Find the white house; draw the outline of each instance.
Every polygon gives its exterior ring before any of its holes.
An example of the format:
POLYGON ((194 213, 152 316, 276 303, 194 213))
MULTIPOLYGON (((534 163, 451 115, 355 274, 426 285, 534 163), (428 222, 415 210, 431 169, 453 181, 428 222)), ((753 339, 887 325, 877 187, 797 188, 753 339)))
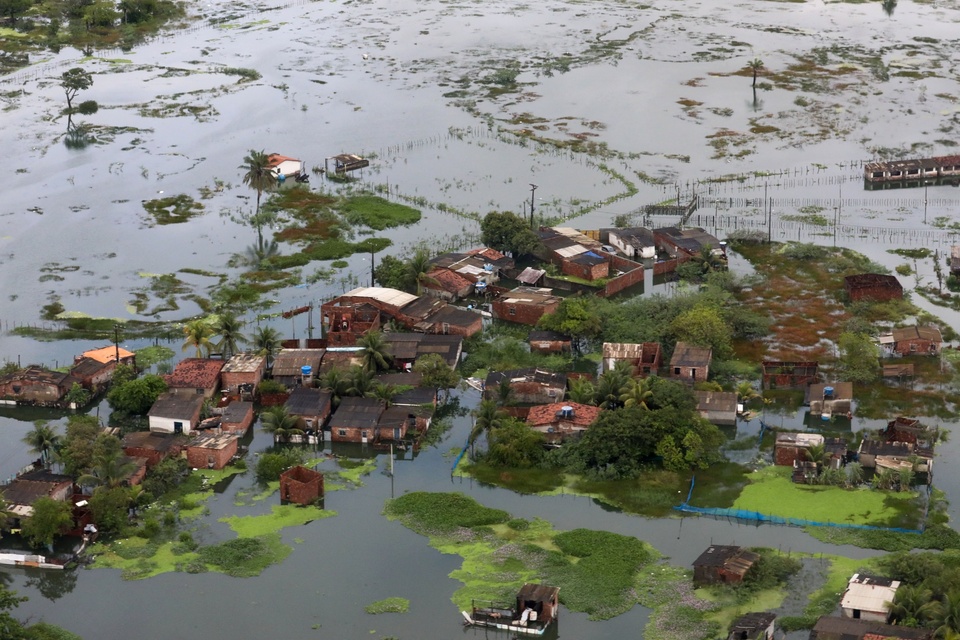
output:
POLYGON ((185 434, 190 434, 198 425, 205 396, 199 394, 191 395, 176 394, 167 392, 161 395, 148 412, 149 428, 152 432, 185 434))
POLYGON ((617 248, 627 257, 633 259, 652 259, 656 257, 656 247, 653 233, 648 229, 640 227, 624 229, 610 229, 608 237, 609 244, 617 248))
POLYGON ((889 606, 894 600, 896 592, 900 585, 900 581, 857 573, 853 575, 841 599, 841 606, 843 617, 886 623, 889 616, 889 606))

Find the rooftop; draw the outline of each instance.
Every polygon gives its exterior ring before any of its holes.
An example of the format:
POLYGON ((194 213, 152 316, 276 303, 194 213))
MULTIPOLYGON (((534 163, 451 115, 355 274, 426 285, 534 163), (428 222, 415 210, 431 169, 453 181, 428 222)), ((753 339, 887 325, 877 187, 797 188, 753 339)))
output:
POLYGON ((750 566, 759 559, 759 556, 738 546, 728 545, 710 545, 693 563, 694 567, 700 566, 709 567, 728 567, 732 564, 736 565, 745 573, 750 566))
POLYGON ((344 294, 343 298, 368 298, 384 304, 400 308, 416 300, 417 296, 396 289, 381 287, 359 287, 344 294))
POLYGON ((61 486, 73 484, 73 479, 68 476, 56 474, 44 469, 26 473, 19 476, 6 486, 0 487, 0 492, 8 503, 12 505, 31 505, 38 499, 42 497, 48 497, 61 486))
POLYGON ((187 358, 178 363, 171 374, 164 377, 169 387, 178 388, 210 389, 217 386, 221 370, 225 364, 223 360, 200 358, 187 358))
POLYGON ((499 372, 490 372, 485 380, 485 384, 488 389, 492 388, 500 384, 504 379, 512 383, 538 383, 545 386, 566 387, 566 375, 562 373, 558 373, 536 368, 526 368, 499 372))
POLYGON ((532 427, 554 424, 560 421, 586 427, 594 423, 602 410, 598 407, 571 402, 561 402, 531 407, 526 419, 528 424, 532 427), (570 417, 561 417, 561 413, 568 408, 572 410, 570 417))
POLYGON ((548 288, 539 288, 535 287, 521 286, 503 294, 503 302, 510 304, 530 305, 539 306, 549 306, 560 303, 561 299, 557 296, 553 295, 552 289, 548 288))
POLYGON ((869 635, 882 637, 891 640, 928 640, 933 637, 933 630, 928 629, 889 625, 882 623, 850 618, 822 616, 816 623, 810 635, 811 640, 858 640, 869 635))
POLYGON ((942 342, 942 335, 940 329, 935 326, 917 326, 912 326, 893 329, 891 333, 895 342, 914 340, 920 339, 935 342, 942 342))
POLYGON ((102 363, 115 362, 118 351, 121 360, 132 358, 136 355, 125 349, 113 346, 107 346, 101 348, 90 350, 83 353, 81 357, 90 358, 102 363))
POLYGON ((272 372, 274 376, 300 376, 302 366, 311 366, 315 374, 318 371, 326 353, 325 349, 282 349, 274 360, 272 372))
POLYGON ((221 450, 233 444, 240 437, 236 435, 225 433, 212 433, 208 432, 200 435, 195 438, 187 444, 187 447, 214 450, 221 450))
POLYGON ((374 398, 352 397, 344 397, 331 419, 329 425, 331 429, 340 428, 371 428, 375 427, 384 408, 383 402, 374 398))
POLYGON ((254 406, 252 402, 244 401, 234 401, 225 408, 222 414, 222 423, 238 423, 243 421, 254 406))
POLYGON ((684 342, 677 342, 670 364, 672 366, 679 366, 696 367, 709 366, 712 358, 712 351, 710 348, 700 347, 684 342))
POLYGON ((232 356, 223 366, 222 372, 227 373, 252 373, 257 371, 264 365, 266 358, 260 355, 252 353, 239 353, 232 356))
POLYGON ((299 386, 293 389, 289 397, 284 406, 290 414, 300 416, 316 416, 324 414, 328 412, 332 398, 331 392, 327 391, 299 386))
POLYGON ((183 436, 146 431, 130 432, 124 436, 122 442, 124 448, 135 448, 144 449, 161 452, 166 452, 172 447, 183 444, 185 440, 183 436))
POLYGON ((721 412, 737 412, 738 398, 735 392, 698 391, 694 391, 694 395, 697 399, 699 411, 721 412))
POLYGON ((430 288, 437 288, 455 294, 472 286, 473 283, 465 277, 454 271, 444 268, 435 268, 426 274, 423 286, 430 288))
POLYGON ((197 394, 188 395, 178 394, 168 392, 160 395, 149 411, 147 416, 190 421, 196 416, 204 401, 203 395, 197 394))

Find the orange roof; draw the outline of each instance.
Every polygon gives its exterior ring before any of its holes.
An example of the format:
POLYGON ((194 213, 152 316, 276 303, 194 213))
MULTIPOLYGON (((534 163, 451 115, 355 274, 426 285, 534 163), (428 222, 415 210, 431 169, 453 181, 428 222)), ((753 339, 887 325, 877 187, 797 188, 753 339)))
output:
POLYGON ((452 293, 457 293, 466 288, 472 287, 472 282, 454 271, 442 268, 436 268, 427 273, 424 285, 429 288, 438 288, 430 286, 434 284, 431 279, 439 284, 439 288, 452 293))
POLYGON ((299 162, 301 161, 295 158, 273 153, 267 157, 267 165, 270 167, 275 167, 286 161, 299 162))
POLYGON ((98 362, 103 363, 113 362, 116 358, 118 351, 120 360, 131 358, 135 356, 133 352, 113 346, 108 346, 101 348, 87 351, 82 354, 83 357, 92 359, 98 362))
POLYGON ((506 256, 500 252, 488 247, 483 248, 468 250, 467 255, 478 255, 491 260, 497 260, 504 259, 506 256))
POLYGON ((217 386, 221 370, 226 362, 222 360, 217 360, 198 358, 187 358, 178 363, 171 374, 164 377, 169 387, 174 388, 186 388, 209 389, 217 386))
POLYGON ((553 424, 560 421, 558 415, 565 406, 573 409, 573 416, 569 418, 564 418, 563 421, 582 426, 588 426, 596 420, 602 410, 598 407, 571 402, 562 402, 532 407, 527 417, 527 424, 533 427, 553 424))

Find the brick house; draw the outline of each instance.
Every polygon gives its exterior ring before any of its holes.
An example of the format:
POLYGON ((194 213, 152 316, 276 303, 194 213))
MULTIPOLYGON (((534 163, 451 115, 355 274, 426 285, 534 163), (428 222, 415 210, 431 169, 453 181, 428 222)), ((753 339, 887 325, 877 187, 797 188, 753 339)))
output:
POLYGON ((350 442, 366 444, 373 441, 380 416, 384 410, 383 402, 375 398, 355 397, 347 397, 342 399, 339 406, 330 419, 329 424, 332 442, 350 442))
POLYGON ((266 365, 266 357, 250 353, 239 353, 233 355, 223 366, 220 372, 220 380, 223 390, 231 394, 252 394, 265 375, 266 365))
POLYGON ((543 315, 555 312, 561 301, 561 298, 552 294, 552 289, 521 286, 497 297, 492 304, 492 313, 494 318, 501 320, 534 326, 543 315))
POLYGON ((631 365, 633 376, 645 377, 657 374, 662 364, 662 350, 659 343, 647 342, 643 343, 603 343, 602 364, 603 371, 613 370, 618 362, 623 361, 631 365))
POLYGON ((224 432, 242 436, 246 434, 253 423, 255 415, 253 402, 245 401, 234 401, 225 407, 221 416, 220 429, 224 432))
POLYGON ((563 259, 560 265, 562 273, 585 280, 592 281, 610 276, 610 264, 606 258, 592 251, 586 251, 575 256, 563 259))
POLYGON ((69 374, 49 370, 40 366, 32 365, 14 372, 0 376, 0 398, 13 400, 19 403, 47 406, 55 406, 60 404, 63 397, 77 380, 69 374))
POLYGON ((780 389, 803 388, 818 381, 818 361, 776 361, 768 360, 762 362, 762 384, 764 389, 780 389))
POLYGON ((456 272, 446 268, 434 267, 424 277, 421 284, 422 289, 425 295, 433 296, 451 302, 470 296, 474 289, 474 282, 456 272))
POLYGON ((744 615, 733 622, 730 628, 727 640, 773 640, 775 628, 776 614, 768 612, 752 612, 744 615))
POLYGON ((199 394, 187 395, 168 392, 160 395, 148 413, 149 429, 154 432, 163 433, 171 433, 189 435, 199 424, 200 416, 204 401, 204 396, 199 394))
POLYGON ((274 360, 272 371, 272 379, 290 388, 302 383, 305 377, 303 367, 310 367, 310 377, 318 374, 326 354, 326 349, 282 349, 274 360))
POLYGON ((880 435, 883 440, 887 442, 902 442, 914 444, 922 443, 927 441, 936 440, 936 434, 925 426, 917 419, 908 418, 903 416, 899 416, 893 420, 888 422, 886 428, 880 431, 880 435))
POLYGON ((409 369, 420 356, 430 353, 439 354, 450 367, 457 367, 462 354, 463 337, 458 335, 450 335, 415 333, 405 333, 391 332, 383 335, 387 346, 387 350, 393 359, 394 366, 400 369, 409 369))
POLYGON ((851 301, 866 300, 880 302, 903 298, 903 288, 897 278, 889 275, 873 274, 858 274, 844 277, 845 292, 851 301))
POLYGON ((324 496, 324 477, 322 473, 297 465, 281 473, 280 478, 280 493, 281 501, 285 503, 290 502, 303 505, 311 504, 324 496))
POLYGON ((795 466, 795 462, 805 462, 810 460, 807 452, 811 446, 824 445, 824 436, 813 433, 777 433, 774 449, 774 464, 782 466, 795 466))
POLYGON ((606 230, 609 244, 618 249, 627 257, 633 259, 652 259, 656 257, 656 243, 652 230, 641 227, 632 228, 601 230, 601 235, 606 230))
POLYGON ((570 353, 572 350, 572 338, 568 335, 552 331, 536 330, 530 332, 528 336, 528 343, 531 351, 542 353, 570 353))
POLYGON ((559 445, 571 440, 578 439, 596 420, 602 410, 598 407, 571 402, 561 402, 531 407, 526 419, 528 426, 532 429, 544 434, 546 442, 551 445, 559 445))
POLYGON ((738 399, 736 392, 694 391, 694 395, 697 401, 697 410, 703 418, 715 425, 735 425, 737 417, 738 399))
POLYGON ((331 392, 313 388, 295 387, 284 405, 289 415, 298 417, 304 421, 304 429, 308 436, 322 433, 323 428, 331 414, 332 404, 332 397, 331 392))
POLYGON ((677 342, 670 363, 670 377, 691 383, 708 380, 709 368, 712 358, 712 352, 711 348, 700 347, 684 342, 677 342))
POLYGON ((360 287, 323 304, 321 308, 322 321, 330 344, 352 345, 361 333, 371 330, 355 327, 357 319, 349 320, 345 314, 353 313, 352 309, 359 309, 359 305, 368 305, 378 311, 380 315, 378 322, 385 323, 388 319, 419 332, 470 336, 482 330, 482 316, 476 312, 451 306, 441 300, 428 296, 420 297, 394 289, 381 287, 360 287), (342 339, 336 334, 347 334, 342 339))
POLYGON ((384 410, 381 414, 375 427, 374 444, 381 445, 397 444, 405 440, 408 436, 416 433, 416 415, 412 413, 410 407, 394 405, 384 410))
POLYGON ((497 398, 499 386, 505 382, 510 385, 512 400, 517 403, 530 404, 549 404, 563 400, 566 390, 566 375, 535 368, 521 369, 489 373, 484 383, 483 394, 484 398, 489 400, 497 398))
POLYGON ((165 434, 148 431, 130 432, 124 436, 122 442, 123 451, 127 456, 146 459, 148 467, 154 466, 166 458, 179 456, 186 441, 182 436, 165 434))
POLYGON ((809 635, 809 640, 932 640, 934 636, 934 630, 929 628, 917 628, 900 625, 890 625, 885 623, 853 618, 830 616, 823 616, 818 619, 809 635))
POLYGON ((45 469, 40 469, 21 474, 5 486, 0 487, 0 493, 7 504, 7 509, 17 518, 28 517, 33 514, 33 504, 41 498, 45 497, 57 501, 69 501, 74 493, 74 479, 65 475, 55 474, 45 469))
POLYGON ((217 469, 223 469, 238 452, 239 437, 233 434, 225 433, 214 433, 208 432, 200 435, 188 442, 186 446, 186 456, 189 465, 194 468, 217 469))
POLYGON ((901 355, 939 355, 943 341, 940 329, 935 326, 914 326, 893 329, 891 333, 892 343, 892 352, 901 355))
POLYGON ((102 392, 111 382, 117 365, 115 361, 103 363, 91 358, 82 358, 74 362, 74 366, 70 369, 70 375, 84 388, 95 394, 102 392))
POLYGON ((220 390, 220 373, 225 364, 223 360, 199 358, 187 358, 178 363, 170 375, 164 376, 168 386, 168 390, 172 393, 189 395, 194 394, 210 399, 220 390))
POLYGON ((749 569, 761 558, 756 554, 737 546, 721 545, 710 545, 693 563, 694 574, 693 581, 695 588, 713 584, 741 584, 749 569))

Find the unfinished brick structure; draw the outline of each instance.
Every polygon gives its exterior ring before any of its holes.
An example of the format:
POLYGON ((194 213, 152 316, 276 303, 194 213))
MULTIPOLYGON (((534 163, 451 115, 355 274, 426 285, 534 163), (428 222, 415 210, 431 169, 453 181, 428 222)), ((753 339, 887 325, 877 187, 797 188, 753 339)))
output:
POLYGON ((324 496, 324 478, 321 473, 298 465, 280 474, 280 494, 282 502, 290 502, 303 505, 310 504, 324 496))

